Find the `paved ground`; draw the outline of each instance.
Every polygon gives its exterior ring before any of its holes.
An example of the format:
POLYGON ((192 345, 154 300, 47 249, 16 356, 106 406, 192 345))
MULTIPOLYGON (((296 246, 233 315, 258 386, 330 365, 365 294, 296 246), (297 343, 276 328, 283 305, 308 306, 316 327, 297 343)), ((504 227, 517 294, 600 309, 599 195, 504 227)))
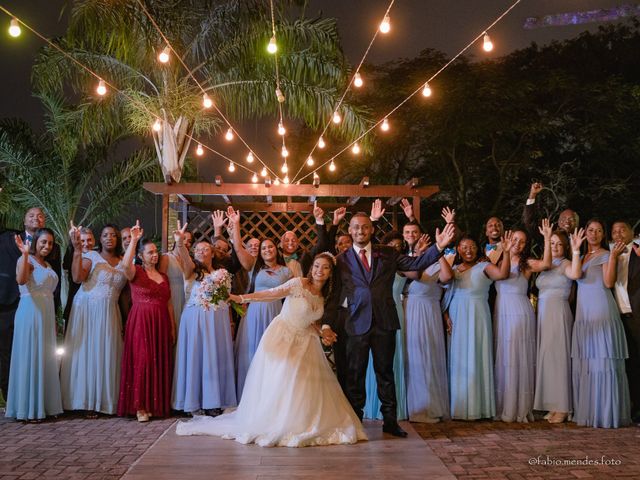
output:
MULTIPOLYGON (((640 426, 614 430, 578 428, 570 424, 552 426, 545 421, 524 425, 495 422, 446 422, 434 425, 411 424, 452 473, 461 479, 536 479, 615 478, 640 478, 640 426), (579 465, 578 462, 603 460, 611 465, 579 465), (572 461, 575 465, 544 465, 543 463, 572 461)), ((2 418, 0 422, 0 480, 11 479, 58 478, 71 479, 118 479, 153 444, 176 419, 154 420, 144 425, 130 419, 106 418, 91 420, 72 415, 39 424, 25 424, 2 418)))

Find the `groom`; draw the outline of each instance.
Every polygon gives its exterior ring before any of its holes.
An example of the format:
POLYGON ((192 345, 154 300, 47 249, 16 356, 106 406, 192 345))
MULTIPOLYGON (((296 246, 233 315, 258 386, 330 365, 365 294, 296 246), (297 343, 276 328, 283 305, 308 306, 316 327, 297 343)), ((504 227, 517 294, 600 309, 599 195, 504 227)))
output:
POLYGON ((358 417, 362 419, 366 399, 365 380, 369 354, 371 349, 382 413, 384 420, 383 431, 399 437, 406 437, 407 433, 397 424, 397 409, 393 365, 397 331, 400 326, 392 291, 396 271, 414 271, 423 270, 438 260, 442 251, 454 238, 454 225, 447 225, 442 232, 436 231, 437 243, 417 258, 400 254, 392 247, 372 245, 371 240, 374 228, 369 216, 361 212, 352 216, 348 230, 354 246, 338 256, 334 282, 334 310, 326 318, 331 328, 334 320, 340 316, 335 309, 346 308, 346 395, 358 417))

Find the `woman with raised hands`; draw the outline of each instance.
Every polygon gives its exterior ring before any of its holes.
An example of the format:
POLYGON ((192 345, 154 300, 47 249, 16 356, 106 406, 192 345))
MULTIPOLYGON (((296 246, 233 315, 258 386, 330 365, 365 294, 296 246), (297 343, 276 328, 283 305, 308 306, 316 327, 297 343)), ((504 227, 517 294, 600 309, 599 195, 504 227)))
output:
MULTIPOLYGON (((561 423, 565 421, 572 410, 571 373, 571 335, 573 324, 573 315, 570 308, 569 299, 574 281, 582 276, 580 253, 580 246, 585 238, 583 229, 576 229, 569 239, 563 230, 557 230, 552 233, 548 246, 552 259, 552 267, 540 273, 535 281, 538 291, 536 377, 534 404, 534 410, 548 412, 545 416, 549 423, 561 423)), ((547 252, 547 242, 545 242, 545 255, 547 252)))
POLYGON ((582 274, 577 281, 578 285, 575 321, 572 336, 572 374, 574 402, 573 421, 582 426, 613 428, 625 426, 631 423, 629 390, 625 367, 625 360, 628 356, 626 338, 617 305, 611 291, 615 284, 617 272, 617 259, 627 246, 621 242, 615 243, 611 251, 607 250, 606 236, 604 223, 597 219, 591 219, 586 224, 585 229, 587 245, 587 251, 582 260, 582 274))
POLYGON ((159 272, 157 268, 159 257, 158 248, 151 240, 143 237, 143 231, 137 221, 135 226, 131 227, 131 240, 123 261, 126 276, 130 281, 132 297, 132 306, 126 324, 119 399, 117 412, 119 416, 136 415, 139 422, 146 422, 153 416, 163 417, 169 415, 170 411, 173 365, 173 345, 175 341, 175 324, 169 282, 166 274, 159 272), (136 265, 131 262, 135 251, 136 265))
MULTIPOLYGON (((234 242, 234 248, 242 267, 250 273, 248 293, 258 292, 280 286, 286 282, 293 276, 280 253, 275 242, 270 239, 263 239, 260 243, 259 253, 258 257, 254 257, 244 248, 240 231, 240 212, 229 207, 227 211, 230 231, 234 242)), ((236 337, 235 347, 235 364, 237 375, 236 384, 237 398, 241 399, 246 376, 262 335, 272 320, 279 314, 283 304, 279 298, 268 302, 249 303, 245 316, 241 319, 236 337)))
POLYGON ((450 415, 451 419, 472 420, 495 417, 495 397, 493 367, 493 341, 491 315, 489 307, 489 288, 494 281, 505 279, 509 276, 510 269, 511 231, 506 231, 501 241, 504 250, 503 261, 496 266, 484 257, 480 257, 477 241, 469 236, 462 236, 457 246, 458 262, 452 269, 447 262, 441 263, 441 280, 444 284, 453 280, 453 288, 448 309, 447 328, 450 335, 450 348, 448 362, 450 405, 450 415))
POLYGON ((61 365, 61 384, 64 410, 84 410, 87 418, 96 418, 98 412, 111 415, 116 414, 123 342, 122 337, 122 321, 118 304, 119 295, 127 281, 123 259, 122 243, 118 227, 110 224, 104 226, 100 233, 98 251, 84 249, 82 241, 82 227, 75 227, 72 221, 69 233, 74 252, 71 268, 73 281, 81 285, 74 298, 65 339, 65 352, 61 365))
MULTIPOLYGON (((224 408, 236 406, 236 394, 233 343, 229 307, 225 304, 213 306, 208 303, 206 296, 207 282, 214 284, 217 274, 222 275, 226 270, 216 269, 213 263, 214 253, 212 244, 205 240, 196 242, 194 249, 194 260, 184 263, 184 278, 190 285, 190 295, 186 302, 179 325, 173 386, 172 405, 174 409, 194 414, 202 410, 208 414, 214 414, 224 408)), ((180 231, 175 232, 176 243, 180 244, 180 231)))
POLYGON ((53 416, 63 413, 56 355, 56 318, 54 300, 54 292, 58 283, 58 277, 46 259, 53 249, 54 243, 54 232, 47 228, 39 228, 34 233, 32 242, 23 242, 20 236, 15 235, 15 243, 21 255, 16 264, 16 278, 20 293, 20 301, 16 311, 5 416, 31 422, 38 422, 49 416, 53 416))
POLYGON ((523 229, 512 232, 509 265, 509 277, 495 282, 497 293, 494 314, 495 359, 496 419, 506 422, 524 422, 533 421, 533 407, 535 380, 536 330, 535 314, 528 296, 529 279, 533 273, 547 270, 551 265, 550 242, 552 227, 548 219, 544 219, 539 229, 544 238, 544 255, 542 260, 530 258, 530 242, 527 234, 523 229))

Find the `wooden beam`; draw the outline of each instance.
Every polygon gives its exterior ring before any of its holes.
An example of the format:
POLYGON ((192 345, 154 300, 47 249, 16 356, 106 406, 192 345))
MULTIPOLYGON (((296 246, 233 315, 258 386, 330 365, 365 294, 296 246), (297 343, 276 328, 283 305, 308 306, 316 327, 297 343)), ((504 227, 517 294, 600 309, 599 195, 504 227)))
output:
MULTIPOLYGON (((405 188, 410 188, 408 189, 415 190, 420 189, 425 187, 418 187, 419 183, 419 179, 415 177, 409 181, 405 184, 405 188)), ((396 205, 403 197, 410 196, 417 196, 413 193, 409 195, 393 196, 387 201, 387 205, 396 205)), ((435 186, 426 186, 429 187, 435 187, 436 190, 429 195, 418 195, 423 198, 427 198, 432 195, 439 191, 439 187, 435 186)))
MULTIPOLYGON (((307 212, 311 213, 313 209, 313 205, 308 203, 303 202, 287 203, 281 202, 269 204, 254 202, 249 202, 245 203, 234 203, 234 208, 243 212, 247 211, 280 212, 307 212)), ((227 207, 222 203, 212 204, 204 204, 196 203, 192 205, 201 210, 206 211, 223 210, 227 207)), ((320 206, 327 212, 346 206, 342 203, 325 203, 320 206)))
POLYGON ((162 213, 161 236, 161 250, 165 252, 168 250, 168 228, 169 206, 169 194, 162 194, 162 213))
POLYGON ((421 201, 420 197, 413 196, 413 213, 416 220, 419 224, 421 222, 420 211, 420 207, 421 201))
POLYGON ((371 185, 365 189, 357 185, 337 184, 323 184, 316 187, 309 184, 293 185, 279 184, 267 188, 263 185, 250 183, 244 184, 222 184, 218 186, 214 183, 182 183, 169 185, 162 183, 151 183, 147 182, 142 185, 148 191, 155 194, 217 195, 240 196, 262 196, 309 197, 313 195, 320 197, 346 197, 359 196, 369 198, 411 197, 416 196, 427 198, 439 191, 439 187, 432 185, 414 186, 406 185, 371 185))

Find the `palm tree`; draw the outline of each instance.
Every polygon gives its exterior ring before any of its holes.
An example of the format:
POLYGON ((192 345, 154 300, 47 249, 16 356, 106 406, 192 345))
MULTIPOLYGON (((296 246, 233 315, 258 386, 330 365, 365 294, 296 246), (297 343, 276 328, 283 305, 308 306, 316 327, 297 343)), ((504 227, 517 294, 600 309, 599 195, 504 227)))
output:
MULTIPOLYGON (((271 13, 266 0, 99 0, 76 0, 73 4, 68 32, 56 42, 67 53, 124 93, 96 101, 97 95, 90 99, 85 92, 94 91, 97 79, 55 49, 47 47, 40 56, 33 73, 36 88, 42 91, 62 92, 68 86, 84 99, 81 130, 84 140, 90 140, 96 120, 110 127, 124 122, 133 133, 147 136, 156 118, 163 119, 161 133, 152 133, 156 151, 166 182, 179 181, 192 136, 218 132, 225 126, 219 116, 202 107, 203 89, 228 117, 236 121, 277 114, 279 107, 275 92, 276 80, 274 57, 265 50, 271 36, 271 13), (167 45, 146 14, 152 17, 171 45, 198 80, 199 87, 174 55, 168 63, 160 64, 156 57, 167 45)), ((288 18, 300 0, 277 1, 278 57, 281 89, 286 98, 283 108, 287 118, 295 118, 316 129, 322 127, 332 113, 348 78, 349 68, 342 51, 335 21, 331 19, 288 18)), ((367 125, 366 109, 345 103, 341 110, 343 121, 336 134, 339 138, 350 139, 364 131, 367 125)))
POLYGON ((145 181, 159 180, 159 176, 152 150, 146 146, 136 149, 127 157, 118 162, 114 160, 116 148, 128 137, 122 130, 107 133, 102 129, 95 129, 93 143, 84 143, 78 127, 83 121, 83 110, 65 106, 59 97, 41 96, 45 112, 45 132, 37 135, 28 124, 19 120, 4 120, 0 122, 0 181, 4 188, 0 196, 0 216, 6 225, 19 225, 24 211, 31 207, 41 207, 46 214, 47 224, 55 233, 57 240, 65 252, 69 240, 67 233, 70 220, 75 220, 76 224, 86 226, 103 224, 116 218, 132 203, 144 200, 144 190, 140 189, 140 184, 145 181))

